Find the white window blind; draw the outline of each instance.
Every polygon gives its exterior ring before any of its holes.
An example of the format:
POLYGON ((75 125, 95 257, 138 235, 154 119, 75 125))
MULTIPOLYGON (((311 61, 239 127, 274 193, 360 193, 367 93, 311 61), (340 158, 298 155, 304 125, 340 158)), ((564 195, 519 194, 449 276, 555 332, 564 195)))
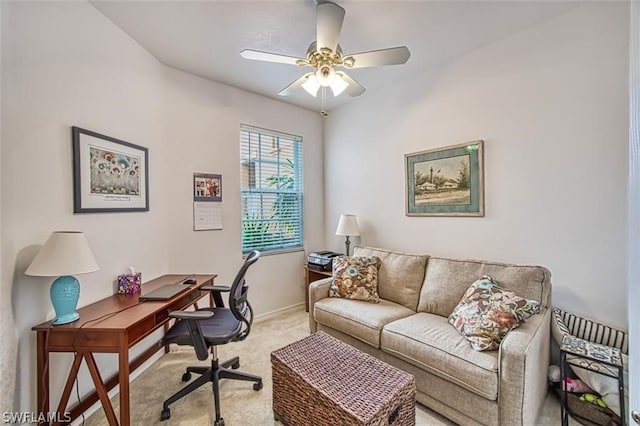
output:
POLYGON ((263 251, 285 250, 302 247, 303 235, 303 185, 302 138, 300 137, 245 125, 241 125, 240 150, 241 182, 242 243, 243 253, 256 249, 263 251))

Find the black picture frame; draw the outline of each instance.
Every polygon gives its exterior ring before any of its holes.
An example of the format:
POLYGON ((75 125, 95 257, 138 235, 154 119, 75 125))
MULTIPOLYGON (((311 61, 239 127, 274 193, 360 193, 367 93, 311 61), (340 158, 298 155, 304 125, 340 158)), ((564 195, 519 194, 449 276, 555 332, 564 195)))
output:
POLYGON ((147 148, 88 130, 73 126, 72 131, 74 196, 74 213, 134 212, 143 211, 149 211, 149 156, 147 148))

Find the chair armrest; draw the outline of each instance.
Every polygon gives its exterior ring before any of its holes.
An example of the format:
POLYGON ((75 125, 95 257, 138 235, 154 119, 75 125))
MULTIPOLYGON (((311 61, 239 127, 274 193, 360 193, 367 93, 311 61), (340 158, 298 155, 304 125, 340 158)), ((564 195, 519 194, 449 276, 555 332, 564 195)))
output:
POLYGON ((200 289, 205 291, 224 292, 229 292, 230 290, 230 286, 224 286, 216 285, 214 286, 201 286, 200 289))
POLYGON ((224 303, 222 298, 221 293, 226 292, 230 292, 231 288, 230 286, 220 285, 215 285, 211 286, 207 285, 199 288, 202 290, 211 292, 210 296, 213 300, 215 307, 224 308, 224 303))
POLYGON ((208 319, 214 316, 214 311, 183 311, 179 310, 177 311, 173 311, 169 313, 169 317, 178 319, 191 320, 199 320, 197 321, 208 319))
POLYGON ((509 332, 501 344, 499 350, 499 392, 498 396, 499 416, 499 424, 512 425, 534 425, 547 393, 547 369, 549 364, 550 348, 550 326, 551 310, 547 308, 530 318, 519 327, 509 332))
POLYGON ((329 298, 329 290, 333 277, 329 277, 323 279, 312 282, 309 286, 309 324, 311 333, 317 332, 317 324, 314 318, 314 306, 316 302, 325 298, 329 298))
POLYGON ((201 310, 203 311, 173 311, 169 313, 169 317, 177 319, 185 322, 187 326, 197 358, 202 361, 208 359, 208 347, 203 335, 200 323, 203 320, 211 319, 214 315, 214 311, 201 310))

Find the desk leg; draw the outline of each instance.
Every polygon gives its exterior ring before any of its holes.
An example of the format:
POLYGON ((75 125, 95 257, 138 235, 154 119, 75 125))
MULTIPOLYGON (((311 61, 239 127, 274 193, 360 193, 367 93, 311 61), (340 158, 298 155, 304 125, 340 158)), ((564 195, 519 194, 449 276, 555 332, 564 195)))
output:
POLYGON ((83 353, 91 376, 93 380, 98 395, 110 425, 119 425, 116 417, 108 395, 107 390, 101 377, 92 353, 87 352, 83 353))
POLYGON ((48 332, 44 331, 38 331, 37 334, 37 407, 38 412, 47 413, 49 410, 49 371, 48 367, 49 361, 49 354, 46 347, 46 337, 48 332))
POLYGON ((57 410, 58 413, 62 413, 66 411, 68 403, 73 387, 75 381, 77 377, 78 371, 82 361, 83 357, 80 353, 75 353, 74 360, 69 373, 67 379, 57 410))
POLYGON ((119 357, 119 387, 120 409, 120 421, 122 426, 130 426, 130 398, 129 400, 130 388, 129 378, 130 370, 128 352, 128 346, 126 336, 121 337, 119 357))
MULTIPOLYGON (((164 333, 162 334, 166 335, 170 327, 170 326, 169 322, 165 322, 165 323, 163 326, 164 333)), ((170 352, 170 346, 169 344, 165 344, 164 347, 164 353, 166 354, 170 352)))

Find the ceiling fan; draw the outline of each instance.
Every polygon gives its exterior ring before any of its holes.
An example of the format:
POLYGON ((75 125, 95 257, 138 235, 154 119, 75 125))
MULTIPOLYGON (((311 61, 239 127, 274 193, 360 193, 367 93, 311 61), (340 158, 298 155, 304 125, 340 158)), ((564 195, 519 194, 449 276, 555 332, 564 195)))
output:
POLYGON ((305 58, 299 58, 290 56, 247 49, 241 51, 241 56, 246 59, 295 65, 302 67, 314 67, 315 71, 307 73, 280 91, 279 95, 286 96, 301 87, 313 96, 317 96, 319 89, 323 88, 322 94, 324 99, 326 86, 330 88, 336 97, 344 91, 348 95, 353 97, 361 95, 366 89, 343 71, 337 68, 341 67, 351 69, 401 64, 406 63, 410 56, 410 51, 406 46, 396 47, 344 55, 338 41, 344 20, 345 10, 337 4, 326 1, 319 1, 317 5, 317 27, 316 40, 309 45, 305 58))

